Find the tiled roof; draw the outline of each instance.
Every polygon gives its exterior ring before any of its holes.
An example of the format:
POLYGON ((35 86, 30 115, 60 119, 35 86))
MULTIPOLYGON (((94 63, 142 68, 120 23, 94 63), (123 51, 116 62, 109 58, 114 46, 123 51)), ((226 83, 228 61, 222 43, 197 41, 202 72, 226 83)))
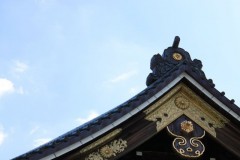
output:
POLYGON ((47 143, 39 147, 28 152, 13 159, 14 160, 19 160, 40 159, 46 156, 54 153, 89 136, 107 126, 113 122, 117 120, 137 107, 149 99, 161 90, 167 85, 181 74, 185 72, 190 76, 196 81, 210 93, 220 101, 239 116, 240 116, 240 111, 239 107, 234 104, 234 100, 230 100, 224 96, 224 92, 220 92, 214 88, 215 86, 211 79, 207 79, 202 69, 202 65, 201 61, 196 59, 192 60, 188 52, 179 47, 178 49, 179 37, 176 37, 172 47, 167 48, 164 52, 162 56, 158 54, 153 56, 151 60, 151 67, 152 71, 147 78, 147 88, 129 100, 96 118, 70 131, 47 143), (175 54, 176 57, 173 57, 174 52, 175 54), (177 55, 178 52, 181 55, 177 55))

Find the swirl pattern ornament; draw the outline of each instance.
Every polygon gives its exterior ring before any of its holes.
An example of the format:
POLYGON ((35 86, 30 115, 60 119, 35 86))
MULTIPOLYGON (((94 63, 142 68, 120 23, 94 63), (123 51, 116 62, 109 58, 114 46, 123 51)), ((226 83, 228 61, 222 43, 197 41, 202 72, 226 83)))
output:
POLYGON ((199 138, 192 138, 190 141, 185 138, 185 137, 180 136, 176 138, 175 138, 173 142, 173 146, 175 150, 183 156, 186 157, 190 157, 195 158, 199 157, 204 153, 205 149, 204 145, 203 144, 200 140, 197 139, 199 138))
POLYGON ((86 160, 108 160, 108 158, 110 158, 114 156, 117 156, 117 154, 123 152, 127 146, 127 142, 126 140, 118 139, 113 141, 109 144, 102 147, 96 152, 94 152, 88 155, 85 159, 86 160))
POLYGON ((186 99, 182 97, 177 97, 175 100, 175 104, 178 108, 183 109, 183 110, 188 108, 189 106, 189 101, 186 99))
POLYGON ((205 146, 204 145, 199 139, 203 138, 205 135, 205 131, 200 127, 196 124, 192 122, 186 116, 182 116, 169 125, 167 127, 168 132, 175 137, 176 137, 172 143, 173 147, 181 156, 190 158, 195 158, 199 157, 203 154, 205 150, 205 146), (196 128, 196 130, 193 129, 196 128))

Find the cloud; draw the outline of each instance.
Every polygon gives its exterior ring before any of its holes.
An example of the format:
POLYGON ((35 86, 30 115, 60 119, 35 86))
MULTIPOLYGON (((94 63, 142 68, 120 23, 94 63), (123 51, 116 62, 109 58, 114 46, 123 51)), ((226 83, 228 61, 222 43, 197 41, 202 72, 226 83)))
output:
POLYGON ((33 146, 36 147, 37 147, 46 143, 50 141, 51 140, 53 139, 51 138, 40 138, 35 140, 34 139, 34 143, 33 146))
POLYGON ((89 115, 85 118, 79 118, 75 120, 80 124, 82 124, 91 120, 97 117, 98 115, 99 117, 99 113, 95 112, 96 111, 91 111, 89 115))
POLYGON ((15 91, 14 85, 10 80, 2 78, 0 78, 0 97, 8 93, 11 93, 15 91))
POLYGON ((22 73, 26 71, 29 67, 28 65, 24 63, 19 61, 15 61, 14 70, 14 72, 18 73, 22 73))
POLYGON ((130 70, 130 71, 123 73, 115 77, 110 80, 111 83, 118 83, 124 81, 125 81, 138 73, 137 72, 136 70, 130 70))
POLYGON ((33 127, 30 131, 29 134, 32 135, 37 132, 40 128, 39 126, 37 126, 33 127))
POLYGON ((7 136, 7 134, 3 132, 5 131, 4 130, 2 126, 0 126, 0 147, 2 145, 4 141, 7 136))

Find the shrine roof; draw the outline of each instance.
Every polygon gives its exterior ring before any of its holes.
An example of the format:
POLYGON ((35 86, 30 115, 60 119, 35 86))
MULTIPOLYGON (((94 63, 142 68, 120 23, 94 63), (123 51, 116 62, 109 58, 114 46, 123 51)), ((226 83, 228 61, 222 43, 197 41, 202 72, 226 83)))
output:
POLYGON ((153 72, 148 75, 146 83, 148 87, 132 98, 107 112, 92 120, 68 132, 45 144, 13 159, 13 160, 46 159, 51 157, 55 158, 67 152, 71 149, 69 146, 73 149, 78 147, 105 133, 133 115, 137 113, 153 102, 177 84, 181 82, 186 83, 194 90, 202 96, 218 110, 238 123, 240 122, 240 108, 231 100, 224 96, 224 92, 221 92, 216 89, 212 79, 207 79, 202 69, 202 65, 201 61, 196 59, 192 60, 188 52, 183 49, 178 47, 180 41, 180 37, 176 37, 172 46, 166 49, 162 55, 157 54, 152 57, 150 67, 153 72))

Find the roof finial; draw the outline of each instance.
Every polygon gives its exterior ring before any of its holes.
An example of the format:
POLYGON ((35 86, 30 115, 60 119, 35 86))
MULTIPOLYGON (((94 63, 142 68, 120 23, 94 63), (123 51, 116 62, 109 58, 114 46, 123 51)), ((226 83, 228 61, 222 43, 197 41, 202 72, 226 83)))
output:
POLYGON ((180 41, 180 37, 179 36, 175 36, 175 37, 172 47, 174 48, 178 48, 179 43, 180 41))

